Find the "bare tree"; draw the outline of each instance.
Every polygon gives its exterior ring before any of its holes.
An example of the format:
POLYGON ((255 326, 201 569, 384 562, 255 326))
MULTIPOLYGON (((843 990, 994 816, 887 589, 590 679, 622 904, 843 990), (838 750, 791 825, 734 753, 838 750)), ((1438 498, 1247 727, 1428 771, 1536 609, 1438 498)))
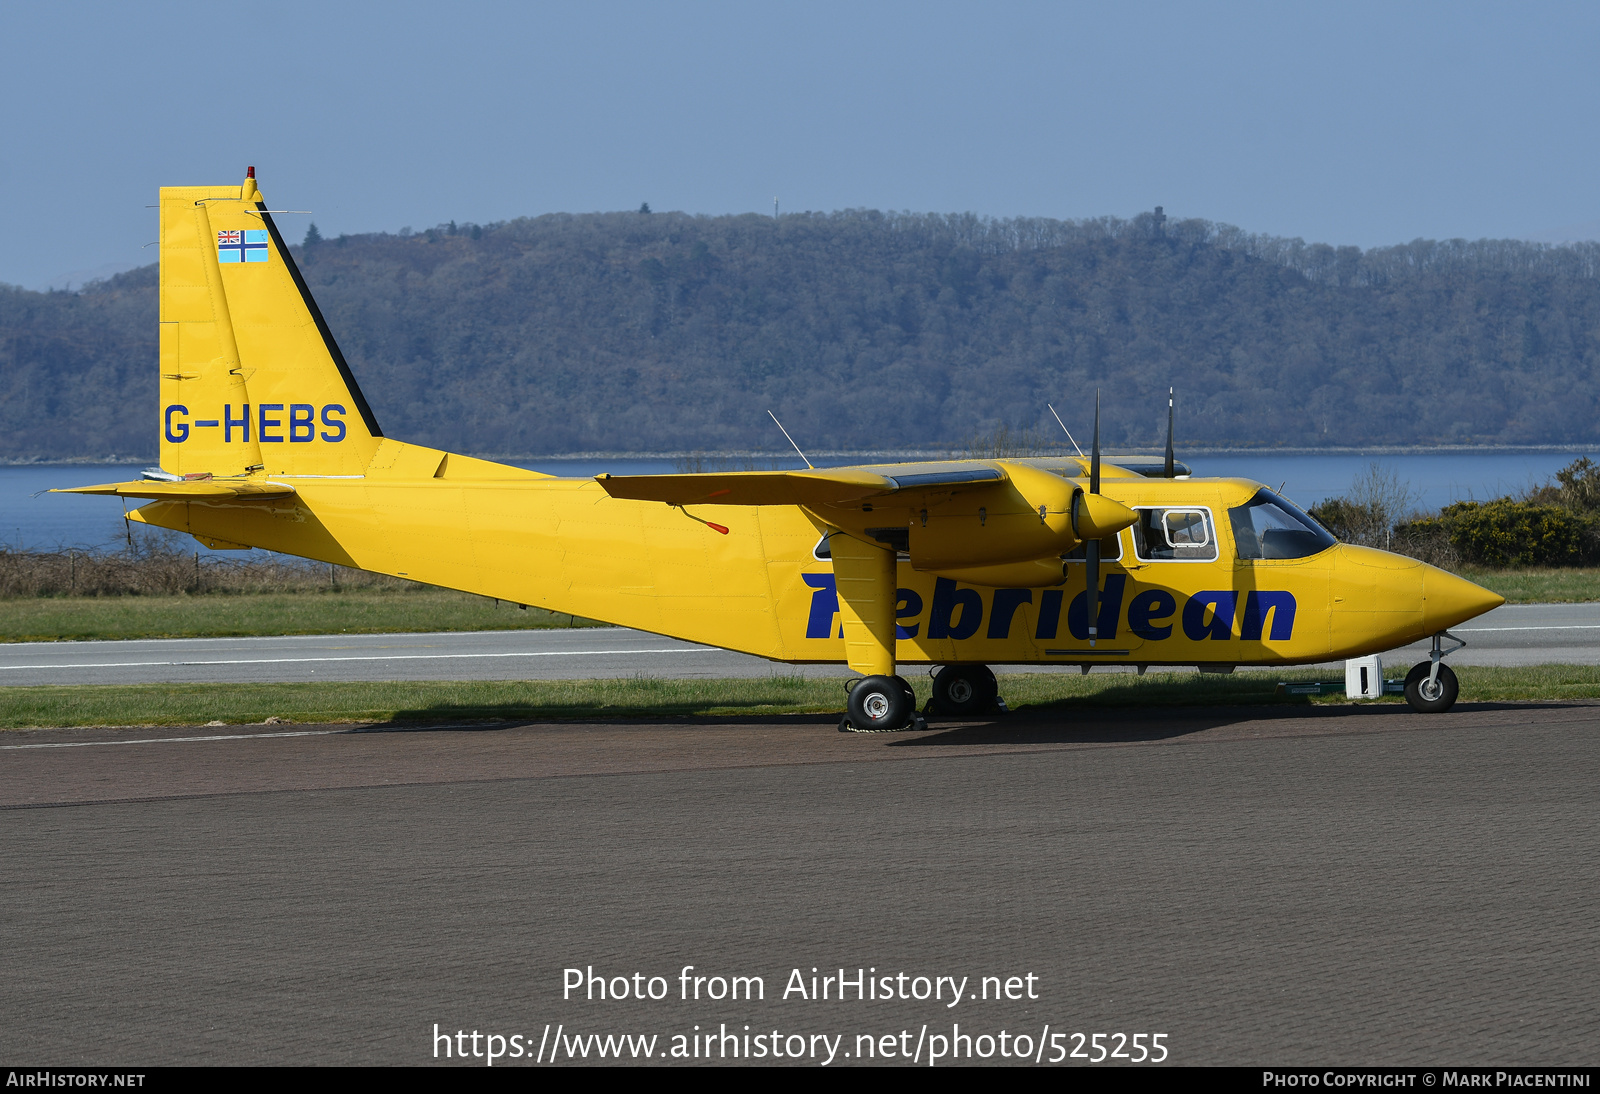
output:
POLYGON ((1396 525, 1414 518, 1421 495, 1392 468, 1374 460, 1365 471, 1354 478, 1347 495, 1328 499, 1312 509, 1312 514, 1344 542, 1391 550, 1394 546, 1394 533, 1396 525))
POLYGON ((1062 453, 1064 445, 1057 435, 1031 426, 1013 429, 1009 424, 1000 424, 987 434, 972 433, 964 440, 962 459, 997 459, 1057 455, 1062 453))

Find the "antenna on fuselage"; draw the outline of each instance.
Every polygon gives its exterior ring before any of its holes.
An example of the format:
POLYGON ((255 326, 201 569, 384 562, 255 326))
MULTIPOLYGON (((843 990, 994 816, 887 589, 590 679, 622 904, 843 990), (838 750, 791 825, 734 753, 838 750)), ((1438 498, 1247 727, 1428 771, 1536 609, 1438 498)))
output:
POLYGON ((1077 451, 1080 458, 1084 458, 1084 454, 1067 427, 1054 409, 1052 405, 1047 404, 1047 407, 1055 418, 1072 443, 1077 451))
POLYGON ((777 418, 775 414, 769 409, 768 413, 780 430, 789 441, 808 469, 814 469, 812 464, 777 418))
POLYGON ((1169 417, 1165 453, 1165 459, 1163 473, 1166 478, 1171 479, 1175 478, 1175 466, 1173 441, 1174 431, 1174 389, 1169 386, 1169 417))

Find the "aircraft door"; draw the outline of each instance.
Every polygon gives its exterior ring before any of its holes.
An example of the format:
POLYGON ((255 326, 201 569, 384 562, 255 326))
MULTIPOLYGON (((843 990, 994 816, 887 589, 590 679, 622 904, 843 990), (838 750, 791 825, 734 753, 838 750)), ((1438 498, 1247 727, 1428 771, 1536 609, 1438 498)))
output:
POLYGON ((1136 520, 1126 533, 1133 549, 1126 563, 1130 576, 1125 622, 1129 632, 1143 643, 1141 659, 1153 663, 1229 663, 1237 658, 1234 638, 1238 605, 1231 588, 1233 573, 1218 533, 1212 496, 1202 496, 1179 505, 1135 507, 1136 520))

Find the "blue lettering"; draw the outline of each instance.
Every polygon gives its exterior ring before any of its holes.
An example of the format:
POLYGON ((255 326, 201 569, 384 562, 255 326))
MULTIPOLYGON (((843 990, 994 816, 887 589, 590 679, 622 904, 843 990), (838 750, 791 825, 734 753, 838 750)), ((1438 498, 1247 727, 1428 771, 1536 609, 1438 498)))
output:
POLYGON ((184 422, 179 422, 177 426, 179 431, 175 436, 173 420, 174 414, 180 414, 187 415, 188 411, 186 406, 175 404, 167 406, 165 414, 165 436, 167 441, 173 443, 181 443, 186 440, 189 434, 189 425, 184 422))
POLYGON ((250 409, 249 404, 242 404, 242 417, 238 419, 231 418, 231 404, 225 404, 223 418, 225 434, 225 443, 231 443, 231 429, 236 425, 241 427, 242 439, 247 443, 250 439, 250 409))
POLYGON ((289 408, 290 413, 289 424, 289 442, 294 443, 301 443, 313 441, 315 434, 315 407, 310 404, 291 404, 289 408))
POLYGON ((1061 608, 1064 596, 1063 589, 1047 589, 1042 594, 1035 638, 1041 640, 1055 639, 1058 630, 1061 608))
POLYGON ((260 404, 258 410, 258 439, 260 443, 275 442, 281 442, 285 439, 281 436, 274 436, 268 435, 268 428, 282 425, 282 419, 267 418, 267 410, 284 410, 284 404, 260 404))
POLYGON ((929 621, 928 639, 950 638, 959 640, 969 638, 977 631, 982 619, 983 607, 979 593, 972 589, 957 589, 955 580, 937 577, 929 621))
MULTIPOLYGON (((908 589, 898 589, 897 594, 897 604, 896 619, 917 618, 923 610, 923 600, 918 592, 908 589)), ((897 623, 896 630, 897 639, 914 639, 917 635, 921 624, 906 626, 897 623)))
POLYGON ((1221 591, 1203 591, 1189 598, 1183 610, 1182 620, 1185 636, 1193 641, 1212 640, 1230 640, 1237 601, 1237 592, 1231 590, 1221 591), (1211 608, 1211 619, 1207 622, 1207 610, 1211 608))
POLYGON ((1286 591, 1248 591, 1241 623, 1241 639, 1247 641, 1261 641, 1268 612, 1271 617, 1270 640, 1277 641, 1291 639, 1297 606, 1294 596, 1286 591))
POLYGON ((321 420, 323 425, 337 430, 336 434, 325 431, 321 435, 323 441, 334 442, 342 441, 346 435, 346 427, 342 417, 347 411, 342 404, 326 404, 321 411, 321 420), (341 416, 337 421, 333 414, 341 416))
MULTIPOLYGON (((826 639, 830 637, 831 625, 839 610, 835 578, 832 573, 801 574, 804 583, 815 590, 812 597, 806 634, 807 638, 826 639)), ((841 623, 839 637, 843 638, 843 628, 841 623)))
MULTIPOLYGON (((1115 639, 1126 582, 1126 574, 1107 574, 1104 589, 1101 593, 1097 610, 1097 637, 1101 639, 1115 639)), ((1073 637, 1083 640, 1088 640, 1087 613, 1087 591, 1077 594, 1068 609, 1068 629, 1073 637)))
POLYGON ((998 589, 994 595, 987 637, 993 639, 1003 639, 1008 638, 1014 615, 1021 605, 1032 603, 1033 594, 1031 589, 998 589))
POLYGON ((1176 599, 1165 590, 1151 589, 1140 593, 1134 597, 1129 606, 1128 619, 1130 630, 1142 638, 1156 641, 1167 639, 1172 633, 1172 625, 1158 626, 1157 621, 1170 617, 1177 609, 1176 599))
POLYGON ((196 420, 193 424, 197 427, 217 427, 220 423, 220 421, 215 419, 209 420, 196 420))

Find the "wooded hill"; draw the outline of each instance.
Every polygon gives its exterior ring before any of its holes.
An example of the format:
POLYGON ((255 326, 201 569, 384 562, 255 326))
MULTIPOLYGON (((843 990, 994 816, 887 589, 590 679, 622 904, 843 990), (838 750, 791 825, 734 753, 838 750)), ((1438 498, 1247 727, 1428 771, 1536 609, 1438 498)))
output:
MULTIPOLYGON (((855 212, 707 217, 641 212, 533 217, 490 225, 342 237, 295 247, 303 270, 387 435, 473 454, 780 449, 784 443, 764 412, 773 408, 804 447, 855 450, 952 446, 998 425, 1036 426, 1052 401, 1074 429, 1088 430, 1095 388, 1104 391, 1104 436, 1110 446, 1159 444, 1168 384, 1178 387, 1183 444, 1314 445, 1600 443, 1600 243, 1559 247, 1508 241, 1426 241, 1365 251, 1255 235, 1201 220, 1169 221, 1157 214, 1076 222, 855 212)), ((0 287, 0 458, 154 455, 156 444, 156 277, 153 265, 68 294, 0 287)))

